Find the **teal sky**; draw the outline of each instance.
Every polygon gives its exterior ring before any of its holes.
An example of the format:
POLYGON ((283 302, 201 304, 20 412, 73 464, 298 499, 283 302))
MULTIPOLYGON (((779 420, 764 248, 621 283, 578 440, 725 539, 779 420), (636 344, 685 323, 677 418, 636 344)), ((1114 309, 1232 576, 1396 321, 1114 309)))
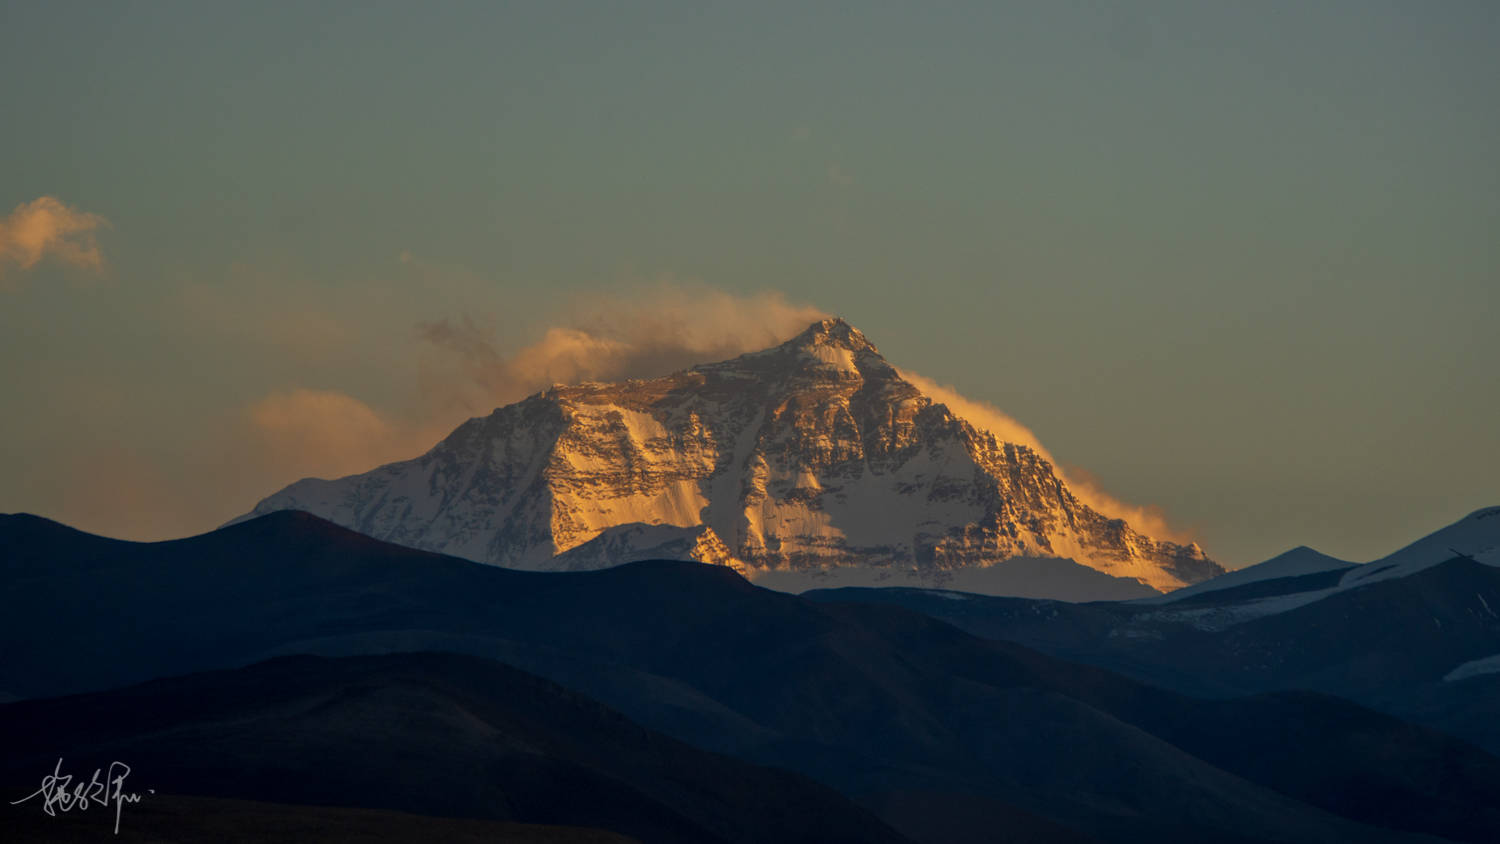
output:
MULTIPOLYGON (((1030 428, 1064 465, 1126 501, 1155 506, 1231 567, 1299 545, 1367 560, 1500 498, 1500 306, 1500 6, 1492 2, 1224 2, 892 4, 90 3, 0 1, 0 247, 0 511, 32 511, 110 534, 153 539, 213 528, 295 478, 413 454, 481 404, 530 386, 513 366, 558 325, 628 340, 633 327, 609 320, 660 306, 691 323, 705 302, 743 303, 743 322, 778 329, 808 307, 848 318, 894 362, 1001 408, 1030 428), (3 248, 41 196, 103 220, 90 226, 101 261, 3 248), (436 344, 429 326, 446 318, 475 342, 436 344), (319 412, 369 447, 308 428, 319 412)), ((695 339, 682 354, 719 348, 695 339)))

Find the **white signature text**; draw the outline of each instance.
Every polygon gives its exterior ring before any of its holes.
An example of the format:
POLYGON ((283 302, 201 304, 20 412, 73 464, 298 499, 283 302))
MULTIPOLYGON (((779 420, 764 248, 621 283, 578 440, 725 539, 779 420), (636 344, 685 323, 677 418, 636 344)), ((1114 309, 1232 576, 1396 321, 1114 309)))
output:
POLYGON ((71 774, 62 774, 61 769, 63 759, 59 758, 52 774, 43 777, 40 789, 10 805, 18 805, 40 797, 44 812, 50 816, 76 809, 85 811, 92 806, 113 807, 115 814, 114 832, 118 835, 122 806, 127 803, 138 803, 141 799, 140 793, 129 793, 124 790, 124 781, 132 770, 123 762, 111 762, 107 769, 96 769, 88 781, 75 781, 71 774))

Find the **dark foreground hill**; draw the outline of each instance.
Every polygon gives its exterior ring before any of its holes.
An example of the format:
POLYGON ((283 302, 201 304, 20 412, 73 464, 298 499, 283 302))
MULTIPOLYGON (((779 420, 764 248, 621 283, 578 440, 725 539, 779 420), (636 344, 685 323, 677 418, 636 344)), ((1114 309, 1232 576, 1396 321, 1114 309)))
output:
POLYGON ((13 703, 0 708, 0 780, 19 796, 30 792, 61 757, 66 771, 85 775, 118 759, 132 766, 130 788, 277 802, 395 810, 419 814, 612 829, 649 842, 828 842, 897 842, 905 840, 836 792, 790 772, 756 766, 702 751, 640 726, 590 699, 493 661, 458 655, 427 653, 345 658, 285 657, 237 670, 202 673, 89 695, 13 703))
POLYGON ((1500 674, 1466 673, 1463 666, 1500 654, 1500 587, 1500 568, 1457 557, 1404 576, 1338 591, 1330 590, 1343 570, 1268 580, 1161 604, 1141 603, 1074 604, 904 589, 840 589, 806 594, 811 601, 876 603, 918 611, 984 637, 1019 642, 1059 656, 1124 672, 1149 682, 1191 694, 1229 696, 1288 690, 1311 690, 1339 696, 1452 733, 1500 754, 1496 719, 1500 674), (1285 601, 1288 608, 1259 615, 1270 601, 1285 601))
POLYGON ((352 654, 423 650, 460 651, 510 663, 604 702, 643 725, 704 748, 796 771, 836 788, 914 839, 926 842, 991 841, 999 829, 1021 841, 1428 841, 1420 833, 1467 841, 1492 841, 1500 820, 1500 761, 1461 742, 1331 697, 1293 694, 1210 702, 1160 690, 1100 669, 1071 664, 1010 643, 986 641, 925 616, 894 607, 822 603, 756 588, 725 568, 659 561, 573 575, 514 572, 386 545, 302 514, 280 513, 190 539, 150 545, 111 542, 25 516, 0 523, 7 614, 0 621, 0 644, 18 659, 4 663, 1 687, 26 697, 116 686, 158 676, 240 665, 288 653, 352 654))
POLYGON ((416 841, 438 841, 447 844, 643 844, 636 839, 600 830, 418 815, 395 811, 269 803, 256 801, 157 793, 142 802, 123 809, 119 834, 113 834, 113 810, 61 813, 50 817, 31 805, 13 806, 0 801, 0 826, 11 844, 154 844, 260 844, 265 841, 280 844, 409 844, 416 841))

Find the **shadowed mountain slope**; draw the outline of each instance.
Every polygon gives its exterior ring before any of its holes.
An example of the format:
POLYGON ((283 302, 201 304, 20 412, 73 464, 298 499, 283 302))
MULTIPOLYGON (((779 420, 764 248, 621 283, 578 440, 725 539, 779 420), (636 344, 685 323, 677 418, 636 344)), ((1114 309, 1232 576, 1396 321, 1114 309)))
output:
POLYGON ((1485 842, 1500 824, 1487 807, 1500 806, 1500 761, 1459 742, 1331 698, 1256 698, 1226 702, 1195 700, 1006 643, 985 641, 922 615, 894 607, 820 603, 755 587, 725 567, 653 561, 582 574, 515 572, 387 545, 300 513, 279 513, 194 538, 149 546, 72 536, 42 520, 18 516, 1 521, 7 613, 0 621, 0 644, 21 658, 3 665, 5 687, 26 696, 114 686, 159 675, 242 664, 280 653, 350 654, 410 650, 458 650, 508 662, 604 702, 644 725, 707 749, 801 772, 838 789, 919 841, 952 841, 954 817, 969 815, 971 832, 1008 818, 1030 818, 1029 840, 1071 840, 1080 835, 1115 841, 1343 841, 1420 840, 1396 829, 1485 842), (919 807, 948 804, 955 815, 929 816, 919 807), (1443 777, 1412 777, 1437 766, 1443 777))
POLYGON ((703 752, 647 729, 590 699, 496 662, 452 654, 416 653, 339 659, 287 657, 232 671, 202 673, 89 695, 14 703, 0 708, 0 744, 6 748, 0 779, 19 788, 40 778, 62 756, 67 771, 91 770, 116 758, 132 766, 131 787, 222 797, 396 810, 434 815, 611 829, 650 842, 898 842, 905 840, 834 791, 798 775, 703 752))
POLYGON ((116 844, 259 844, 266 841, 281 844, 408 844, 415 841, 439 841, 445 844, 645 844, 638 840, 609 831, 468 819, 444 818, 385 810, 269 803, 261 801, 200 797, 159 792, 123 809, 118 835, 111 833, 115 819, 112 809, 46 815, 33 804, 9 805, 9 801, 0 802, 0 826, 11 844, 95 844, 106 840, 116 844))

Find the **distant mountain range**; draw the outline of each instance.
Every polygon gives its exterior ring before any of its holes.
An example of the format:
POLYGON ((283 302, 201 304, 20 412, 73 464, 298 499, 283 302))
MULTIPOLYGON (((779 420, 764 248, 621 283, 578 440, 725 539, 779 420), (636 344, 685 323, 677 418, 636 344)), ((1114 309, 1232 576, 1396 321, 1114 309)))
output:
POLYGON ((1075 604, 914 589, 840 589, 807 593, 812 600, 892 603, 939 618, 981 636, 1020 642, 1066 658, 1104 666, 1186 693, 1220 696, 1298 689, 1333 693, 1462 736, 1500 755, 1500 725, 1492 715, 1500 710, 1500 508, 1490 506, 1380 559, 1356 566, 1301 547, 1266 562, 1164 596, 1128 602, 1075 604))
MULTIPOLYGON (((772 840, 792 828, 809 841, 898 840, 952 844, 995 840, 998 830, 1019 841, 1489 842, 1500 827, 1500 759, 1457 739, 1318 692, 1286 691, 1221 699, 1195 698, 1009 642, 977 637, 922 613, 826 593, 805 598, 756 588, 727 567, 651 561, 577 574, 515 571, 380 542, 301 512, 277 512, 198 537, 150 545, 102 539, 30 515, 1 517, 0 688, 23 700, 0 707, 1 785, 31 789, 57 755, 131 754, 142 788, 151 776, 178 793, 204 797, 345 805, 611 829, 644 840, 772 840)), ((1421 596, 1398 580, 1357 587, 1276 617, 1328 607, 1324 631, 1276 640, 1282 655, 1239 654, 1250 672, 1260 663, 1312 664, 1302 650, 1380 655, 1399 668, 1412 635, 1377 637, 1343 619, 1358 607, 1335 604, 1386 589, 1385 618, 1410 619, 1441 598, 1458 607, 1489 567, 1461 559, 1423 569, 1404 579, 1439 578, 1421 596)), ((1089 611, 1158 612, 1139 604, 1072 604, 1012 599, 1060 637, 1086 638, 1089 611)), ((998 600, 892 588, 866 594, 924 595, 958 608, 998 600)), ((1209 656, 1179 649, 1183 675, 1202 669, 1209 656)))
POLYGON ((338 480, 304 479, 262 500, 246 518, 281 510, 303 510, 382 540, 513 568, 540 570, 591 570, 638 559, 675 558, 729 565, 748 577, 786 591, 838 584, 946 585, 975 591, 1083 599, 1137 597, 1202 581, 1224 572, 1197 547, 1155 538, 1080 501, 1044 456, 1024 445, 1002 441, 929 398, 901 376, 860 332, 841 320, 827 319, 780 346, 651 380, 559 386, 465 423, 425 455, 338 480))

